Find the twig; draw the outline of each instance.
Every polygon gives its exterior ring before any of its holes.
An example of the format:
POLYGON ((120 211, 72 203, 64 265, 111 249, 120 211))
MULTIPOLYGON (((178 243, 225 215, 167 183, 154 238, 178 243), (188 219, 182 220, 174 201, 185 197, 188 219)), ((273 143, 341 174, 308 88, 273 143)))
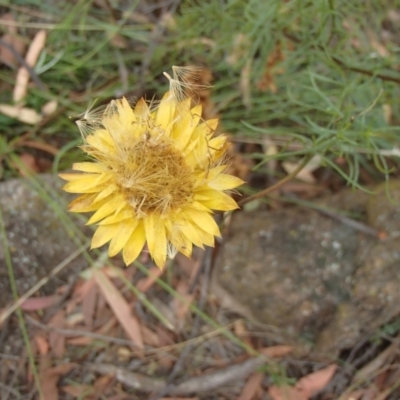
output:
POLYGON ((366 365, 357 372, 353 378, 352 382, 354 383, 359 382, 363 382, 367 379, 374 375, 375 372, 385 366, 390 364, 389 360, 398 354, 400 341, 400 333, 394 340, 392 344, 383 351, 376 357, 366 365))
POLYGON ((276 190, 284 184, 297 176, 298 173, 303 169, 313 156, 314 155, 307 155, 303 160, 298 166, 295 170, 279 181, 275 184, 257 193, 238 202, 239 206, 242 206, 247 203, 259 198, 267 196, 270 193, 276 190))
POLYGON ((289 196, 285 197, 281 197, 280 200, 303 206, 309 209, 320 213, 333 219, 338 221, 343 224, 348 226, 351 228, 376 238, 383 239, 387 237, 387 233, 379 230, 362 222, 352 219, 342 214, 338 211, 332 209, 328 209, 324 207, 317 204, 307 202, 307 201, 298 200, 295 196, 289 196))
POLYGON ((313 209, 319 212, 352 228, 368 235, 372 236, 376 238, 383 238, 386 236, 385 232, 377 230, 377 229, 367 225, 361 222, 357 221, 335 212, 318 207, 313 209))
MULTIPOLYGON (((250 359, 242 363, 231 366, 188 379, 175 386, 170 387, 167 393, 170 395, 184 395, 194 393, 208 392, 214 390, 231 382, 241 380, 246 378, 255 370, 267 362, 267 358, 262 356, 250 359)), ((128 371, 122 368, 119 368, 109 364, 85 364, 86 367, 93 371, 103 374, 112 374, 120 382, 134 389, 144 392, 160 392, 165 390, 169 386, 166 380, 161 379, 151 378, 141 374, 128 371)))
POLYGON ((0 382, 0 388, 5 390, 5 396, 3 391, 2 400, 7 400, 10 394, 14 394, 13 395, 16 399, 20 398, 20 394, 15 388, 14 390, 12 386, 10 386, 14 384, 14 382, 11 383, 11 385, 7 385, 3 383, 0 382))

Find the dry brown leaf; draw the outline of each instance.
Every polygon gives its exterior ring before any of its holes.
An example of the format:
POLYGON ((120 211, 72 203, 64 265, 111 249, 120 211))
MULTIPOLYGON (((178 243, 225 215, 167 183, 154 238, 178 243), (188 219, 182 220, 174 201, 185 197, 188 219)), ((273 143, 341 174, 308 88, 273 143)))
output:
POLYGON ((113 375, 105 375, 100 377, 94 382, 93 386, 95 390, 94 396, 95 398, 97 397, 101 398, 103 394, 104 399, 105 398, 107 394, 106 392, 110 385, 114 380, 115 379, 113 375))
POLYGON ((31 297, 29 298, 23 302, 20 306, 22 310, 27 311, 33 311, 42 310, 50 307, 56 304, 57 302, 60 298, 60 296, 54 295, 49 295, 51 296, 31 297))
POLYGON ((98 290, 93 279, 88 281, 90 284, 89 290, 87 290, 83 298, 82 303, 82 311, 84 318, 85 323, 87 327, 92 328, 93 324, 94 317, 98 294, 98 290))
POLYGON ((341 396, 341 400, 361 400, 365 392, 365 389, 358 389, 348 394, 344 395, 341 396))
POLYGON ((285 356, 289 354, 293 351, 293 347, 291 346, 282 345, 278 345, 276 346, 272 346, 263 348, 259 350, 258 351, 262 354, 268 357, 275 358, 280 358, 285 356))
POLYGON ((302 378, 296 383, 295 388, 300 392, 305 394, 307 398, 315 395, 319 392, 324 389, 326 385, 330 382, 336 371, 337 367, 335 364, 333 364, 325 368, 321 369, 302 378))
POLYGON ((92 394, 94 390, 92 386, 88 385, 80 384, 75 384, 73 385, 66 385, 61 387, 61 390, 65 393, 69 394, 70 396, 82 399, 86 399, 89 397, 86 397, 92 394))
POLYGON ((68 338, 66 339, 66 343, 69 345, 82 346, 86 346, 93 342, 95 339, 95 338, 88 336, 77 336, 79 337, 68 338))
POLYGON ((1 113, 11 118, 14 118, 21 122, 32 125, 35 125, 41 121, 42 116, 32 109, 18 106, 13 106, 6 104, 0 104, 0 113, 1 113))
POLYGON ((236 335, 237 336, 250 347, 252 347, 252 344, 247 329, 243 320, 241 319, 237 319, 239 320, 235 320, 233 325, 234 331, 236 335))
POLYGON ((44 116, 47 116, 52 114, 56 111, 58 106, 58 102, 55 100, 51 100, 42 106, 41 111, 44 116))
POLYGON ((250 400, 254 399, 257 394, 261 389, 261 385, 262 381, 264 375, 261 373, 256 373, 252 375, 251 375, 244 386, 242 391, 238 398, 238 400, 250 400))
MULTIPOLYGON (((316 179, 312 173, 321 166, 321 156, 317 155, 312 157, 310 161, 304 167, 296 176, 296 178, 305 182, 312 184, 316 184, 316 179)), ((298 169, 299 163, 294 163, 285 161, 282 162, 282 166, 287 173, 289 174, 298 169)))
POLYGON ((35 157, 31 154, 27 153, 22 153, 19 157, 20 162, 21 163, 16 165, 17 168, 22 177, 27 177, 31 175, 32 173, 36 173, 40 171, 39 170, 35 157))
POLYGON ((325 388, 332 378, 337 368, 333 363, 332 365, 310 374, 300 379, 294 387, 288 386, 279 386, 271 385, 268 391, 273 400, 308 400, 325 388))
POLYGON ((57 385, 60 378, 64 375, 70 372, 76 365, 71 363, 67 363, 51 368, 45 369, 44 371, 40 371, 39 374, 40 385, 42 392, 43 396, 43 400, 58 400, 59 396, 58 395, 58 390, 57 385))
POLYGON ((93 275, 105 299, 128 336, 139 349, 144 349, 144 343, 140 331, 140 327, 137 319, 133 316, 131 308, 119 291, 104 273, 101 270, 93 268, 93 275))
POLYGON ((153 285, 158 278, 162 275, 164 271, 157 267, 152 267, 150 268, 149 269, 149 274, 147 277, 140 279, 137 283, 136 288, 140 291, 144 293, 148 291, 153 285))
MULTIPOLYGON (((36 63, 40 53, 44 47, 46 40, 47 34, 45 30, 39 30, 33 39, 30 45, 25 58, 26 63, 31 67, 34 67, 36 63)), ((13 98, 14 102, 19 102, 24 99, 27 93, 27 88, 30 76, 29 71, 23 66, 19 68, 16 78, 13 94, 13 98)))
MULTIPOLYGON (((65 336, 61 334, 54 330, 51 330, 49 334, 49 343, 52 351, 56 356, 61 358, 64 354, 65 350, 65 336)), ((51 318, 48 324, 50 327, 59 328, 64 328, 65 320, 65 314, 64 310, 60 310, 51 318)))
POLYGON ((49 348, 49 344, 47 340, 47 339, 40 335, 35 335, 34 339, 36 343, 40 355, 44 355, 48 354, 49 348))
POLYGON ((277 386, 273 385, 269 387, 268 392, 269 396, 274 400, 309 400, 305 395, 301 393, 293 387, 289 386, 277 386))

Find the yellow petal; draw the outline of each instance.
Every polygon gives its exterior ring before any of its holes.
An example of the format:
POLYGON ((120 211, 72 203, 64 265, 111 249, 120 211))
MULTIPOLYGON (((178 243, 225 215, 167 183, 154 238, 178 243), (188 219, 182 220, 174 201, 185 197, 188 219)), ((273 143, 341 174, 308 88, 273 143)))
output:
POLYGON ((108 216, 112 213, 114 212, 120 207, 123 200, 121 196, 114 196, 116 197, 110 199, 96 211, 86 224, 89 225, 95 223, 108 216))
POLYGON ((125 97, 121 99, 116 101, 116 104, 121 122, 125 127, 130 126, 136 121, 136 119, 133 111, 129 103, 125 97))
POLYGON ((94 131, 91 135, 87 136, 85 140, 85 146, 83 146, 84 150, 91 154, 95 156, 97 152, 108 154, 115 154, 115 145, 113 139, 108 131, 104 129, 94 131))
POLYGON ((97 248, 103 245, 112 239, 114 235, 118 228, 118 224, 113 224, 115 225, 100 226, 98 227, 93 236, 91 244, 91 248, 97 248))
POLYGON ((175 233, 170 239, 171 244, 172 244, 177 251, 182 253, 184 255, 189 258, 191 257, 192 251, 193 246, 191 241, 185 236, 180 232, 179 233, 175 233))
POLYGON ((220 232, 219 228, 214 219, 211 215, 205 212, 198 211, 194 210, 186 210, 185 213, 189 219, 190 220, 194 222, 198 227, 211 234, 220 237, 220 232))
POLYGON ((198 201, 194 201, 190 203, 185 209, 192 209, 200 211, 204 211, 210 213, 211 209, 202 204, 202 203, 198 201))
POLYGON ((204 122, 202 125, 206 125, 208 129, 207 133, 205 134, 209 137, 213 135, 217 128, 219 121, 218 117, 213 119, 210 119, 204 122))
POLYGON ((224 171, 226 170, 227 166, 223 165, 222 165, 200 172, 196 178, 195 188, 199 188, 201 186, 205 185, 204 189, 207 189, 207 185, 208 181, 212 180, 214 177, 220 174, 224 171))
POLYGON ((146 235, 149 251, 157 266, 162 269, 165 263, 167 254, 167 243, 165 227, 159 216, 154 214, 150 214, 147 218, 144 219, 144 223, 146 235))
POLYGON ((245 183, 243 180, 237 177, 225 174, 221 174, 216 176, 209 181, 208 186, 218 190, 227 190, 235 188, 245 183))
POLYGON ((101 190, 95 199, 96 202, 104 199, 116 191, 119 188, 114 184, 112 183, 108 185, 102 190, 101 190))
POLYGON ((74 163, 72 166, 73 169, 79 171, 90 173, 101 173, 107 171, 107 167, 104 165, 99 163, 87 162, 84 162, 80 163, 74 163))
POLYGON ((214 138, 210 139, 209 144, 208 142, 210 152, 212 155, 212 160, 215 161, 219 160, 225 153, 227 148, 227 144, 226 142, 227 138, 225 135, 221 135, 214 138))
POLYGON ((134 113, 137 119, 145 119, 149 116, 150 112, 147 102, 143 99, 145 98, 142 98, 137 101, 137 102, 134 109, 134 113))
POLYGON ((97 207, 93 208, 92 205, 96 196, 96 194, 83 194, 72 201, 68 206, 68 210, 71 212, 85 212, 94 211, 98 208, 97 207))
POLYGON ((215 240, 213 235, 199 228, 197 229, 197 233, 200 237, 203 244, 208 246, 210 247, 214 247, 215 243, 215 240))
POLYGON ((109 256, 112 257, 119 253, 126 244, 131 236, 137 225, 139 221, 129 219, 118 223, 118 227, 110 243, 108 253, 109 256))
POLYGON ((174 138, 176 148, 179 150, 183 150, 189 142, 192 136, 192 134, 195 130, 198 124, 201 117, 202 108, 201 105, 196 105, 192 110, 188 111, 183 114, 181 119, 176 123, 174 125, 172 135, 173 140, 174 138))
POLYGON ((228 211, 237 209, 239 207, 235 201, 230 196, 225 193, 216 191, 214 191, 213 196, 207 200, 205 200, 201 201, 202 204, 211 209, 214 210, 228 211))
POLYGON ((156 119, 156 124, 161 126, 165 131, 172 121, 174 117, 177 103, 175 99, 171 96, 170 92, 167 92, 164 96, 159 105, 157 110, 156 119))
POLYGON ((131 264, 138 256, 142 250, 146 240, 146 237, 143 223, 144 222, 140 221, 123 248, 123 258, 126 265, 131 264))
POLYGON ((99 191, 99 186, 105 183, 112 178, 110 174, 80 174, 81 178, 80 179, 68 182, 63 188, 66 192, 75 193, 93 193, 99 191))
POLYGON ((108 217, 99 222, 99 225, 105 225, 112 224, 123 221, 127 219, 134 219, 134 213, 132 208, 128 205, 129 206, 126 206, 122 209, 114 214, 108 217))
POLYGON ((188 222, 184 222, 180 224, 179 228, 183 235, 188 239, 194 244, 199 247, 203 248, 203 242, 200 237, 198 233, 198 228, 194 226, 193 225, 192 223, 188 222))
POLYGON ((178 223, 172 223, 172 221, 167 219, 165 222, 167 233, 167 239, 176 251, 180 252, 186 256, 190 258, 192 251, 192 242, 185 236, 183 234, 180 229, 181 224, 188 222, 183 220, 178 223))
MULTIPOLYGON (((73 173, 59 173, 58 176, 63 179, 67 181, 75 181, 80 179, 83 177, 87 176, 87 174, 73 173)), ((95 178, 98 175, 90 175, 95 178)))
POLYGON ((108 201, 108 199, 104 199, 100 201, 95 201, 96 193, 92 193, 94 194, 85 194, 81 196, 80 196, 74 200, 69 204, 68 209, 71 212, 90 212, 98 210, 100 207, 108 201))

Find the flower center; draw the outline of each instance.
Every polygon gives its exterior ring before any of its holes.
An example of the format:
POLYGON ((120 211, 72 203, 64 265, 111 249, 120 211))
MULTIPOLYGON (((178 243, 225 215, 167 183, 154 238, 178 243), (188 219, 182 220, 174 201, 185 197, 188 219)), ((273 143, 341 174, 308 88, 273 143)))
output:
POLYGON ((137 217, 144 217, 155 212, 165 215, 179 209, 186 204, 191 201, 193 194, 194 180, 191 169, 187 166, 183 155, 173 147, 169 139, 164 136, 152 137, 150 133, 146 133, 143 137, 124 149, 120 149, 124 154, 124 162, 119 163, 114 170, 116 181, 127 201, 133 208, 137 217))

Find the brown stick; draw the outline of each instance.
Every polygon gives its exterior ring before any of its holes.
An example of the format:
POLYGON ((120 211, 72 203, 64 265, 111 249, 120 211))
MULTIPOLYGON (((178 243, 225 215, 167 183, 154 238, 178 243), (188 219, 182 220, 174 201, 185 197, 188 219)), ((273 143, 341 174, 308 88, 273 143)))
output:
MULTIPOLYGON (((169 386, 168 395, 184 395, 192 393, 196 393, 212 391, 233 381, 241 380, 246 378, 255 370, 267 362, 267 357, 260 356, 255 358, 250 359, 242 363, 223 368, 213 372, 190 378, 175 386, 169 386)), ((120 382, 134 389, 149 393, 150 392, 157 392, 163 390, 167 387, 167 382, 162 379, 151 378, 141 374, 128 371, 122 368, 119 368, 109 364, 85 364, 90 370, 103 374, 112 374, 120 382)))

